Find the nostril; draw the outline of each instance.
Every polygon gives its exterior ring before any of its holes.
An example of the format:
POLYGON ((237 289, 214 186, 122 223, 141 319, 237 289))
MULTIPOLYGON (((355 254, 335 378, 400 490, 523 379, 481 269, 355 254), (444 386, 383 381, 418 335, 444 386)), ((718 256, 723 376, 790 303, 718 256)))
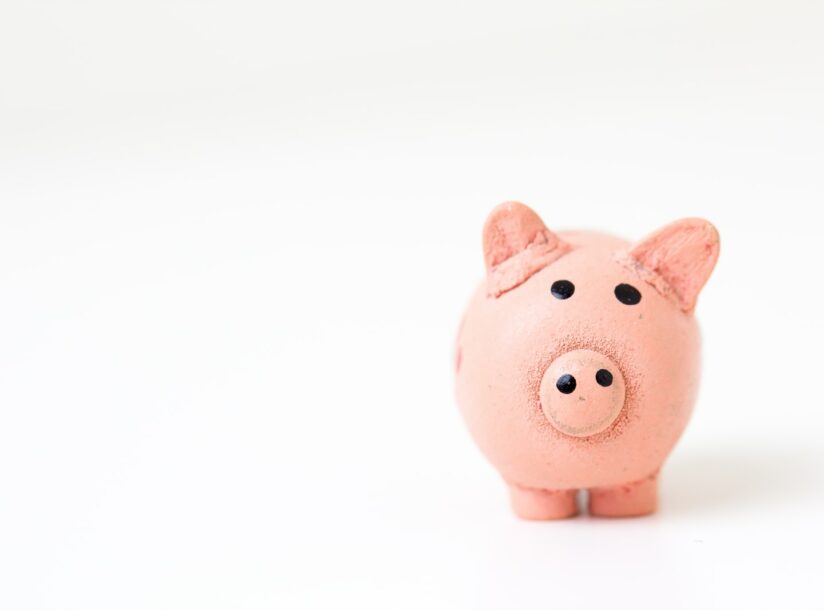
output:
POLYGON ((569 374, 565 374, 558 378, 556 383, 556 387, 561 393, 568 394, 572 393, 576 388, 576 382, 575 377, 569 374))
POLYGON ((604 369, 599 369, 596 373, 595 377, 598 384, 604 387, 608 387, 612 384, 613 380, 613 376, 608 370, 604 369))

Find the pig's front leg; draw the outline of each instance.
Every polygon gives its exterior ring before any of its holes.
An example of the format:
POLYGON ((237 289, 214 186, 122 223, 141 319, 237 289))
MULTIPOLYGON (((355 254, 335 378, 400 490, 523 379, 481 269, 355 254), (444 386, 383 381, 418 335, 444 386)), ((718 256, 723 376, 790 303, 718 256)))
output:
POLYGON ((577 490, 548 490, 524 487, 516 484, 508 483, 512 508, 518 517, 528 520, 552 520, 572 517, 578 513, 577 500, 577 490))
POLYGON ((602 487, 590 489, 589 504, 589 511, 591 515, 605 517, 626 517, 646 515, 655 512, 657 505, 657 472, 641 480, 614 486, 602 487))

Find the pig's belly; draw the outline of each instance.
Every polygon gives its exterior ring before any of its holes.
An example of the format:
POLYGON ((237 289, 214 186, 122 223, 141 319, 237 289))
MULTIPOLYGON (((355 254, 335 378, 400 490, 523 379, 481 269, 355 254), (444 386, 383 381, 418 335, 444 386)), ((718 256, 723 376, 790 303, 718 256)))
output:
POLYGON ((655 422, 645 421, 643 426, 634 425, 632 412, 623 413, 608 430, 591 437, 577 438, 564 435, 553 428, 538 411, 529 417, 508 421, 493 409, 487 409, 480 405, 461 407, 462 413, 473 438, 489 461, 496 467, 507 482, 539 489, 576 489, 615 485, 640 480, 658 471, 681 435, 689 418, 692 405, 684 403, 655 422))

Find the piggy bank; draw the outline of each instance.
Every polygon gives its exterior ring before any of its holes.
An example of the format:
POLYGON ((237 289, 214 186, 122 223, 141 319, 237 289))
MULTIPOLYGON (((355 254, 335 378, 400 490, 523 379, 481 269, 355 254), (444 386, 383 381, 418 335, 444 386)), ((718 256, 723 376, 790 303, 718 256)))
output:
POLYGON ((512 201, 493 209, 482 234, 487 277, 471 300, 460 327, 456 348, 456 390, 459 407, 472 437, 508 485, 512 509, 520 518, 544 520, 570 517, 578 512, 577 492, 588 489, 590 514, 608 517, 644 515, 656 511, 658 472, 690 418, 699 381, 699 331, 693 315, 697 297, 712 271, 719 253, 719 234, 707 220, 691 218, 672 223, 633 245, 612 236, 586 231, 552 233, 532 209, 512 201))

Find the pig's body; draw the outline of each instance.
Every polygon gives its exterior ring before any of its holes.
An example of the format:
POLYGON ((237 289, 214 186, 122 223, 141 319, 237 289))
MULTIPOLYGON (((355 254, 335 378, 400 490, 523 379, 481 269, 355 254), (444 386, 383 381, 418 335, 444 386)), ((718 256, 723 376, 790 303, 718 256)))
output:
MULTIPOLYGON (((514 509, 521 517, 543 519, 570 516, 576 512, 575 493, 580 489, 591 490, 591 513, 618 516, 649 513, 656 508, 656 474, 686 426, 693 406, 699 377, 699 333, 692 312, 695 296, 688 293, 697 282, 683 284, 670 275, 666 284, 654 285, 661 275, 651 276, 654 257, 629 257, 630 244, 616 238, 588 232, 550 234, 548 238, 533 235, 534 213, 517 203, 498 207, 487 226, 485 246, 489 276, 473 297, 463 320, 456 349, 457 400, 473 438, 510 487, 514 509), (615 296, 618 285, 629 285, 624 301, 615 296), (519 243, 518 232, 527 234, 519 243)), ((669 257, 673 247, 681 247, 681 258, 710 257, 691 272, 709 274, 717 256, 717 234, 691 231, 687 243, 669 240, 669 257)))

